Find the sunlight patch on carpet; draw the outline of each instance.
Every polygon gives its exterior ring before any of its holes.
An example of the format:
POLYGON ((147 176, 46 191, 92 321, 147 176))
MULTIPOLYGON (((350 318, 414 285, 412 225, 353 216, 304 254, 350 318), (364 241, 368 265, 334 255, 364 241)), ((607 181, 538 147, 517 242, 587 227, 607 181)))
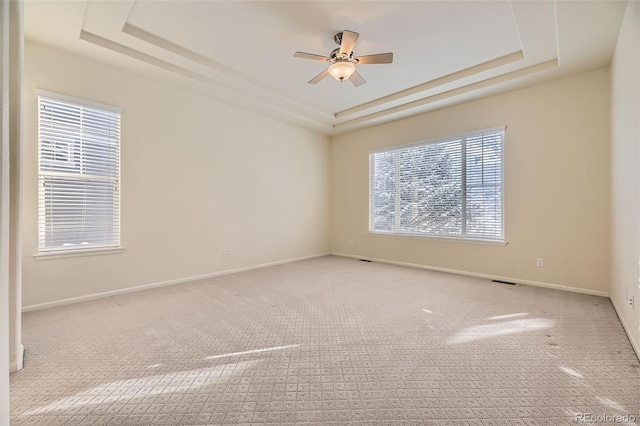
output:
POLYGON ((109 404, 123 400, 127 401, 133 398, 141 398, 151 395, 171 394, 187 391, 195 387, 199 388, 216 385, 225 381, 238 372, 245 370, 252 365, 260 362, 260 359, 235 363, 231 365, 227 364, 211 367, 190 370, 173 372, 140 378, 134 378, 103 384, 55 401, 43 406, 25 412, 21 416, 28 416, 99 404, 109 404), (181 383, 176 385, 170 385, 175 380, 181 383))
POLYGON ((553 327, 554 321, 543 318, 533 318, 529 319, 523 319, 497 323, 474 326, 466 328, 456 333, 446 341, 449 344, 460 344, 489 338, 538 330, 547 329, 553 327))
POLYGON ((204 358, 208 360, 226 357, 238 356, 242 355, 260 353, 288 349, 298 347, 301 345, 299 344, 294 344, 292 345, 280 346, 251 350, 239 352, 216 355, 211 356, 204 358))

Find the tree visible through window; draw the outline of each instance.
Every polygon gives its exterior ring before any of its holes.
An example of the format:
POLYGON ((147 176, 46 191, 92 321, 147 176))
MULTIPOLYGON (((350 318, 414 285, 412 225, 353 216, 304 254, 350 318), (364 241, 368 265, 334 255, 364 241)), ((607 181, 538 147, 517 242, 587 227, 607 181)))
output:
POLYGON ((39 96, 39 171, 39 252, 120 247, 120 111, 111 107, 103 108, 72 101, 62 95, 48 94, 39 96))
POLYGON ((502 129, 439 142, 370 153, 370 232, 503 241, 502 182, 502 154, 504 133, 502 129))

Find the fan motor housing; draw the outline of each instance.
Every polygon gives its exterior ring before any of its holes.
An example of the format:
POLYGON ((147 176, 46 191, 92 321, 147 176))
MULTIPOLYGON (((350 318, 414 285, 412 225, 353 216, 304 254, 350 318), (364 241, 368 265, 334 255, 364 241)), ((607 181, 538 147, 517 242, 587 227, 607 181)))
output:
POLYGON ((352 51, 349 55, 341 54, 340 52, 340 48, 337 48, 332 51, 330 55, 329 55, 332 60, 338 61, 351 62, 355 62, 353 57, 353 53, 352 51))

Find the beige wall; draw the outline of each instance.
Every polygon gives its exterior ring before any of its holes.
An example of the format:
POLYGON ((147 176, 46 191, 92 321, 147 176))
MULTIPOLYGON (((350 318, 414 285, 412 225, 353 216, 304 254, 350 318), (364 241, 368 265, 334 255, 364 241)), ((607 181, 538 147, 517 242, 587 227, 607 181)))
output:
POLYGON ((24 127, 23 305, 27 306, 126 288, 328 252, 329 142, 327 137, 221 104, 128 72, 44 46, 27 43, 25 50, 24 127), (33 260, 37 249, 37 88, 122 107, 122 241, 125 251, 119 254, 48 260, 33 260), (223 248, 234 248, 235 257, 223 260, 223 248))
POLYGON ((637 350, 640 350, 640 293, 639 289, 640 229, 640 56, 640 4, 629 1, 611 66, 611 118, 612 173, 612 273, 611 296, 637 350), (628 301, 630 297, 635 297, 635 311, 628 301))
POLYGON ((600 70, 499 95, 336 137, 332 140, 331 165, 331 252, 410 263, 597 291, 608 293, 610 276, 609 241, 610 214, 609 119, 609 75, 607 70, 600 70), (370 150, 438 138, 506 124, 504 169, 506 246, 500 246, 423 238, 409 238, 368 234, 368 154, 370 150), (536 267, 536 257, 544 257, 544 267, 536 267))

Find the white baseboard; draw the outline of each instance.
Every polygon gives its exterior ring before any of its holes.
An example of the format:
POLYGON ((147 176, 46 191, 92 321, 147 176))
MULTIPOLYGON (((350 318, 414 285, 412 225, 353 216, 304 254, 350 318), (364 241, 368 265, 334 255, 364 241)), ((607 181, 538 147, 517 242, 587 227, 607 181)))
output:
POLYGON ((16 372, 24 368, 24 347, 21 343, 19 351, 18 352, 18 359, 12 362, 10 362, 9 367, 9 372, 12 373, 16 372))
POLYGON ((411 263, 390 260, 342 253, 330 253, 333 255, 343 257, 368 260, 376 262, 424 269, 455 274, 494 280, 504 281, 528 285, 548 288, 603 297, 609 297, 609 293, 601 291, 580 288, 555 284, 526 280, 515 278, 492 275, 472 272, 411 263))
POLYGON ((621 315, 617 305, 612 296, 609 297, 609 298, 620 321, 625 331, 633 349, 634 349, 635 353, 640 361, 640 345, 635 341, 631 332, 631 328, 626 323, 623 316, 621 315))
POLYGON ((261 264, 221 271, 176 279, 160 282, 99 293, 37 304, 23 307, 22 312, 27 312, 49 308, 102 298, 122 294, 187 282, 199 280, 251 270, 269 267, 287 263, 305 260, 329 255, 329 253, 321 253, 312 255, 282 260, 261 264))

